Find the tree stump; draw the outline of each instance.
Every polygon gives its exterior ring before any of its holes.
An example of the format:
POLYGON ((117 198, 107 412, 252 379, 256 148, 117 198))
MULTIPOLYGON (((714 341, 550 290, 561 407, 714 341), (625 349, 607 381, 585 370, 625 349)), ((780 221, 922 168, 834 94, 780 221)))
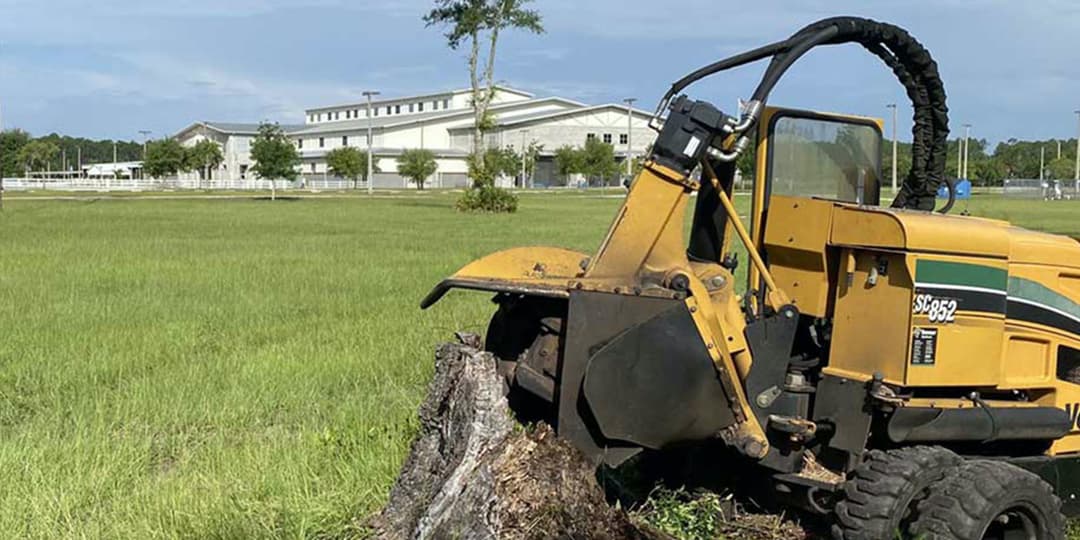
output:
POLYGON ((526 428, 517 424, 505 398, 503 383, 495 370, 495 359, 481 349, 477 336, 459 334, 460 343, 443 344, 437 349, 435 375, 419 413, 421 427, 383 511, 373 519, 372 526, 378 538, 395 539, 460 538, 479 539, 570 538, 660 538, 664 535, 634 524, 624 512, 609 506, 595 476, 595 466, 545 425, 526 428))

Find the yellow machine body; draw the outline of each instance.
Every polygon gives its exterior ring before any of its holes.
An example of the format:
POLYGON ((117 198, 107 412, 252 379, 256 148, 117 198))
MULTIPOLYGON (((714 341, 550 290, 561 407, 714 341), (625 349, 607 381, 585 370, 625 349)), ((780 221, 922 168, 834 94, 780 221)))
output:
MULTIPOLYGON (((831 341, 821 375, 862 385, 877 381, 906 396, 892 404, 895 408, 975 408, 967 393, 986 393, 984 405, 1005 408, 1054 407, 1072 415, 1072 432, 1047 446, 1048 455, 1080 451, 1080 433, 1075 417, 1080 399, 1080 384, 1066 380, 1066 372, 1080 363, 1080 244, 1074 239, 1023 230, 1001 221, 886 208, 873 201, 848 201, 770 192, 772 156, 786 148, 766 127, 791 110, 766 109, 757 142, 758 179, 751 196, 750 228, 734 217, 726 222, 721 258, 745 240, 751 261, 748 290, 761 292, 747 299, 730 269, 713 261, 690 261, 685 241, 686 207, 702 183, 716 181, 706 169, 699 180, 653 161, 645 163, 595 255, 548 247, 515 248, 474 261, 436 287, 422 305, 428 307, 454 286, 506 294, 569 300, 576 292, 675 300, 684 304, 715 369, 735 421, 717 434, 751 457, 762 458, 772 446, 762 414, 756 415, 746 382, 756 360, 747 340, 748 309, 762 313, 794 306, 802 318, 831 319, 831 341)), ((802 117, 874 128, 880 140, 880 120, 799 112, 802 117)), ((878 170, 848 171, 848 186, 878 184, 878 170)), ((731 208, 730 189, 713 191, 731 208)))

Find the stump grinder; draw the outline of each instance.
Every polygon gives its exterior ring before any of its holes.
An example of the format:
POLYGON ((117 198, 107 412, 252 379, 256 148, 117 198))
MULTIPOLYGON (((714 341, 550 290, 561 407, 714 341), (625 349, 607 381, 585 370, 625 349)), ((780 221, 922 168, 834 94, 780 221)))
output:
POLYGON ((649 125, 659 133, 598 251, 592 255, 551 247, 512 248, 478 259, 438 284, 421 303, 427 309, 452 288, 493 292, 496 307, 485 345, 497 358, 512 407, 524 417, 543 420, 598 464, 617 465, 637 453, 714 440, 735 452, 718 466, 752 470, 787 504, 829 518, 835 538, 1064 538, 1064 516, 1080 513, 1080 243, 1075 239, 1029 231, 995 220, 946 215, 951 202, 935 212, 936 192, 945 179, 948 121, 943 84, 930 53, 903 29, 868 19, 841 17, 812 23, 791 37, 705 66, 671 85, 649 125), (881 202, 881 121, 768 106, 770 92, 793 63, 814 47, 855 42, 882 60, 906 90, 914 111, 912 166, 890 205, 881 202), (770 60, 759 86, 734 115, 681 93, 701 78, 766 58, 770 60), (752 148, 757 159, 747 224, 732 204, 737 157, 752 148), (740 253, 747 259, 745 287, 734 279, 740 253), (686 206, 694 206, 686 240, 686 206))

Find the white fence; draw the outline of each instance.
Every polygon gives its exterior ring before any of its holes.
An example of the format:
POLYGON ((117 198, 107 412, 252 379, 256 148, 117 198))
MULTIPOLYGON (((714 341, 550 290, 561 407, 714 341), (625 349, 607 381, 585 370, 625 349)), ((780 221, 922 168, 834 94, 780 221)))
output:
POLYGON ((1025 198, 1051 200, 1060 199, 1072 199, 1077 198, 1080 187, 1074 180, 1005 179, 1002 192, 1004 196, 1012 198, 1025 198))
MULTIPOLYGON (((15 191, 26 190, 81 191, 156 191, 179 190, 270 190, 272 186, 270 180, 254 179, 225 179, 203 180, 188 178, 153 179, 109 178, 3 178, 3 189, 15 191)), ((295 182, 278 181, 275 186, 279 189, 287 188, 296 188, 316 190, 334 190, 353 189, 353 183, 344 179, 332 177, 313 176, 300 178, 295 182)), ((360 182, 357 187, 366 188, 366 183, 360 182)))

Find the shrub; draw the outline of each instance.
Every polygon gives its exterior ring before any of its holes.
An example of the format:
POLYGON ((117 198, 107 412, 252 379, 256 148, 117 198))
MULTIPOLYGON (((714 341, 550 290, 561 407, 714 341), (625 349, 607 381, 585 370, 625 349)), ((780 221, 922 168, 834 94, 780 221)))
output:
POLYGON ((481 184, 466 190, 456 203, 456 207, 459 211, 472 212, 509 213, 517 212, 518 198, 507 190, 485 184, 481 184))

